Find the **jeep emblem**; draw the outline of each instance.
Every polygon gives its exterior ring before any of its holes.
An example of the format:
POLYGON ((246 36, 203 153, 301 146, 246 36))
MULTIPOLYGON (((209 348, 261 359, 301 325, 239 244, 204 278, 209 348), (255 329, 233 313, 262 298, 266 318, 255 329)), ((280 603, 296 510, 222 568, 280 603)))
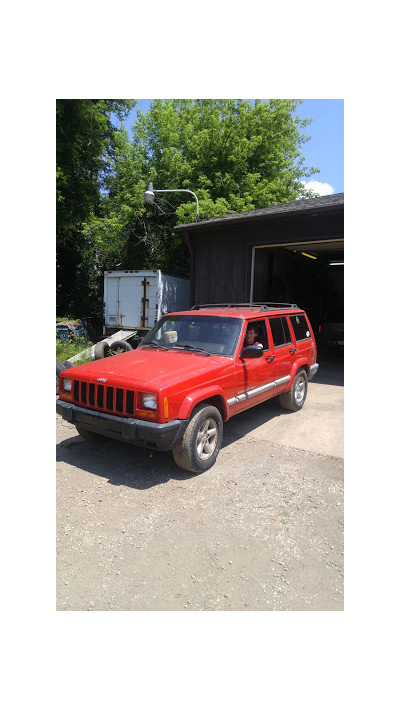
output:
POLYGON ((106 381, 107 383, 107 378, 104 378, 100 377, 96 379, 98 380, 96 381, 100 381, 105 383, 106 381))

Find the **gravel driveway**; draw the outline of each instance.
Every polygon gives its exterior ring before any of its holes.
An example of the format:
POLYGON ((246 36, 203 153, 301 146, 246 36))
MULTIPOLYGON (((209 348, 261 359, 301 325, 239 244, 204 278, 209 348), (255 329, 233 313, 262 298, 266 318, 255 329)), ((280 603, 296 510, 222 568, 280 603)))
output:
POLYGON ((343 610, 343 389, 340 385, 312 382, 303 411, 285 414, 274 400, 233 418, 225 425, 223 447, 214 468, 196 476, 177 469, 169 452, 150 454, 142 449, 112 441, 99 445, 87 444, 72 425, 57 417, 57 610, 343 610))

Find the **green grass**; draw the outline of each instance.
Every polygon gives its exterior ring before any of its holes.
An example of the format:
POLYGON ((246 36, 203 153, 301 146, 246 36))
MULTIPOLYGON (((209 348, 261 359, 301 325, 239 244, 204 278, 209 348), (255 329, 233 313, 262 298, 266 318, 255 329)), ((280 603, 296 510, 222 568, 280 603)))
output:
POLYGON ((69 323, 70 322, 74 322, 78 323, 79 321, 79 319, 75 319, 74 317, 70 316, 64 316, 62 317, 56 316, 56 323, 61 323, 65 322, 69 323))
MULTIPOLYGON (((80 337, 75 340, 69 340, 63 341, 59 339, 56 339, 56 358, 63 362, 64 362, 73 356, 92 346, 92 342, 88 341, 83 337, 80 337)), ((92 358, 90 357, 78 361, 74 364, 78 365, 84 363, 91 362, 92 358)))
POLYGON ((92 358, 88 358, 84 359, 80 359, 73 362, 72 364, 74 367, 80 365, 86 364, 87 363, 92 362, 92 358))

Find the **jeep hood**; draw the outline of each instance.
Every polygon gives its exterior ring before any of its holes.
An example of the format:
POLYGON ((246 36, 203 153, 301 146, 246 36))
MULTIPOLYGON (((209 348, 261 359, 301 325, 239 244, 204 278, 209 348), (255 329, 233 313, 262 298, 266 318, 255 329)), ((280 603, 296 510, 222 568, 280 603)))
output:
POLYGON ((136 383, 157 388, 203 373, 210 373, 229 363, 228 358, 215 355, 206 355, 193 353, 189 351, 159 350, 144 348, 139 348, 134 351, 130 351, 83 365, 77 366, 65 372, 65 376, 69 375, 85 379, 96 380, 100 378, 110 379, 110 384, 116 385, 116 379, 121 379, 121 386, 134 388, 136 383))

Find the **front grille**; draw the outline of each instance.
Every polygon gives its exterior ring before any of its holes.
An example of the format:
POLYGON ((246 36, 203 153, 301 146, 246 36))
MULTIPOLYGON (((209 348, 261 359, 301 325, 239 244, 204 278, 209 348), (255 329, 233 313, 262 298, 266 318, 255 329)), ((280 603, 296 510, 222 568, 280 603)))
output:
POLYGON ((131 416, 134 412, 134 391, 111 386, 105 386, 101 384, 75 380, 73 382, 73 399, 76 404, 81 405, 90 406, 98 410, 102 410, 116 414, 131 416))
POLYGON ((107 410, 112 410, 114 409, 113 404, 114 406, 114 388, 109 386, 108 386, 106 390, 106 406, 107 410))

